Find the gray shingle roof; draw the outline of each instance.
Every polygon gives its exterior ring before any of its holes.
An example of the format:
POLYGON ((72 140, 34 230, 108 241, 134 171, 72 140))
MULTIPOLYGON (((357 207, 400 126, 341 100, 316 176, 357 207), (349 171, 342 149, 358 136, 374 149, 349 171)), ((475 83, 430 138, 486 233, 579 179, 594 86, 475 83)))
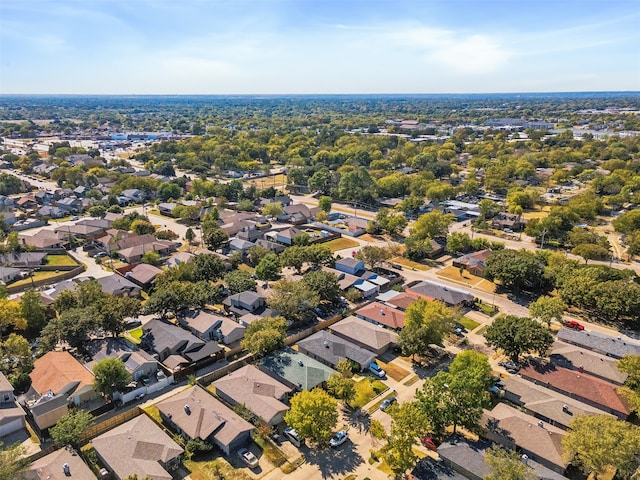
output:
POLYGON ((310 353, 334 366, 343 358, 347 358, 356 362, 365 367, 376 355, 346 340, 325 331, 321 331, 297 343, 302 353, 310 353))
POLYGON ((439 300, 450 305, 457 305, 463 302, 469 302, 473 300, 473 295, 467 291, 447 286, 447 285, 429 281, 423 281, 407 289, 411 292, 431 298, 439 300))
POLYGON ((183 329, 179 327, 163 321, 159 319, 152 319, 144 325, 144 341, 151 341, 151 346, 156 352, 160 352, 165 349, 173 350, 182 343, 186 345, 179 351, 188 352, 194 350, 203 346, 205 342, 183 329))
POLYGON ((621 339, 593 331, 580 331, 567 328, 561 328, 556 337, 562 341, 583 347, 616 358, 621 358, 625 355, 630 354, 640 354, 640 343, 634 342, 620 338, 621 339))
POLYGON ((555 342, 552 347, 552 351, 550 355, 550 359, 553 363, 566 368, 575 369, 581 368, 586 372, 622 385, 629 375, 617 369, 617 361, 613 358, 572 345, 561 342, 555 342))
POLYGON ((398 335, 396 333, 353 316, 349 316, 330 327, 333 332, 344 338, 352 338, 360 344, 375 351, 387 348, 389 345, 398 343, 398 335))

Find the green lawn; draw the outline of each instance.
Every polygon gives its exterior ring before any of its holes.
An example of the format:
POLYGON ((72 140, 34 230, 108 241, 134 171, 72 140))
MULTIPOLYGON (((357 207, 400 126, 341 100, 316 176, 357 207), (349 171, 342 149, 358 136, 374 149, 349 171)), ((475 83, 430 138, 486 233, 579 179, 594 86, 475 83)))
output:
POLYGON ((389 388, 383 383, 383 382, 369 378, 365 378, 355 383, 356 393, 355 399, 351 402, 351 406, 355 408, 361 408, 377 395, 389 388))
POLYGON ((150 405, 152 406, 145 407, 143 410, 153 419, 159 424, 162 424, 162 420, 158 409, 155 405, 150 405))
POLYGON ((46 256, 46 266, 78 266, 77 262, 69 256, 64 254, 60 255, 56 254, 50 254, 46 256))
POLYGON ((141 339, 143 334, 143 331, 141 327, 138 327, 123 333, 122 335, 123 337, 136 345, 138 345, 141 343, 141 339))
POLYGON ((482 302, 479 306, 480 310, 486 315, 490 316, 494 316, 499 310, 497 307, 483 303, 482 302))
POLYGON ((391 261, 413 270, 418 270, 425 271, 430 269, 430 266, 417 262, 415 262, 403 257, 394 257, 391 261))
POLYGON ((49 280, 51 284, 60 281, 56 278, 64 276, 67 272, 43 271, 37 271, 39 272, 34 272, 32 277, 29 277, 10 284, 11 287, 21 287, 30 286, 32 283, 32 278, 34 282, 42 280, 49 280))
POLYGON ((361 244, 354 240, 345 237, 341 237, 322 244, 326 246, 333 252, 344 249, 357 247, 361 244))
POLYGON ((479 324, 479 323, 467 317, 462 317, 459 322, 461 324, 469 331, 471 331, 475 329, 479 324))

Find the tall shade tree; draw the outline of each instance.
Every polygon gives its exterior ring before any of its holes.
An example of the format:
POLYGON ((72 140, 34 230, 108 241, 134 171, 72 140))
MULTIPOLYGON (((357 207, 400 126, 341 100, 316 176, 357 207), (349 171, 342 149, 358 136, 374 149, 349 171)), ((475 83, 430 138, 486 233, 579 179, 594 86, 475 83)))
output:
POLYGON ((535 321, 527 317, 522 318, 510 315, 504 315, 497 318, 485 331, 485 338, 488 345, 493 347, 502 349, 507 356, 516 363, 522 354, 535 352, 543 356, 553 343, 554 338, 547 328, 535 321))
POLYGON ((102 395, 112 399, 115 392, 123 390, 131 381, 131 375, 127 370, 122 360, 114 357, 107 357, 97 362, 93 367, 94 379, 94 389, 102 395))
POLYGON ((257 287, 256 282, 249 272, 242 270, 235 270, 225 274, 224 281, 231 295, 247 291, 256 291, 257 287))
POLYGON ((20 303, 6 299, 0 299, 0 337, 7 329, 12 328, 18 330, 25 330, 27 326, 27 322, 22 313, 20 303))
POLYGON ((429 420, 417 402, 404 402, 399 407, 388 411, 392 418, 391 430, 388 439, 388 443, 381 449, 381 455, 392 470, 397 475, 405 475, 407 470, 414 466, 418 458, 414 451, 414 447, 418 445, 419 439, 430 430, 429 420))
POLYGON ((497 445, 494 445, 485 451, 485 461, 492 471, 484 477, 484 480, 538 480, 539 477, 536 475, 534 470, 522 461, 520 454, 512 450, 507 450, 497 445))
POLYGON ((6 377, 16 391, 21 392, 27 391, 31 384, 31 379, 29 375, 34 366, 31 348, 29 342, 23 337, 12 332, 4 341, 0 340, 0 370, 6 377))
POLYGON ((604 474, 610 465, 616 468, 621 478, 627 478, 637 467, 637 455, 640 455, 640 428, 627 422, 619 421, 614 417, 603 415, 576 416, 570 424, 570 429, 562 441, 564 449, 563 453, 564 459, 579 465, 586 475, 592 472, 598 476, 604 474))
POLYGON ((453 425, 455 433, 458 424, 472 430, 477 427, 483 413, 483 409, 489 405, 490 401, 488 390, 492 380, 491 367, 486 356, 471 350, 459 353, 450 366, 448 373, 443 370, 427 381, 422 390, 417 392, 416 397, 420 407, 431 421, 434 431, 439 434, 443 433, 449 425, 453 425))
POLYGON ((317 293, 320 299, 320 302, 324 304, 333 304, 339 300, 341 290, 339 285, 337 276, 333 273, 320 270, 315 270, 307 272, 303 276, 303 282, 308 286, 310 290, 317 293))
POLYGON ((384 262, 391 258, 391 253, 388 248, 371 245, 365 245, 356 252, 355 258, 360 261, 364 262, 367 267, 372 270, 380 266, 384 262))
POLYGON ((548 328, 554 320, 559 322, 562 320, 562 316, 567 307, 560 297, 541 296, 534 302, 529 305, 529 313, 532 318, 546 324, 548 328))
POLYGON ((336 398, 343 401, 348 404, 355 398, 356 394, 355 380, 350 376, 346 376, 339 372, 331 375, 327 382, 327 390, 336 398))
POLYGON ((280 262, 277 255, 269 253, 262 257, 259 261, 255 269, 256 278, 260 280, 271 281, 277 280, 280 276, 281 267, 280 262))
POLYGON ((29 290, 22 295, 20 302, 21 315, 27 321, 27 331, 30 335, 37 336, 46 324, 46 307, 42 304, 39 294, 33 290, 29 290))
POLYGON ((445 335, 453 330, 453 326, 460 316, 459 311, 448 308, 445 304, 439 301, 430 301, 420 298, 411 304, 407 309, 405 315, 405 325, 400 333, 399 344, 404 354, 409 355, 422 354, 426 352, 430 344, 441 344, 442 340, 445 335))
POLYGON ((624 386, 619 389, 619 391, 627 400, 634 411, 640 412, 640 355, 625 355, 622 359, 617 362, 617 369, 628 374, 628 376, 624 386))
POLYGON ((19 443, 12 444, 6 447, 0 441, 0 480, 12 480, 22 478, 22 475, 26 470, 29 464, 26 448, 19 443))
POLYGON ((253 322, 249 325, 241 342, 241 346, 252 353, 255 357, 261 357, 273 351, 282 346, 286 337, 287 327, 286 321, 281 317, 274 318, 269 317, 262 318, 253 322))
POLYGON ((302 438, 307 438, 320 443, 325 443, 329 441, 338 422, 338 418, 337 401, 322 389, 316 388, 310 391, 302 391, 291 398, 290 407, 284 418, 285 422, 296 430, 302 438))
POLYGON ((80 409, 71 411, 60 419, 55 426, 51 427, 49 432, 56 446, 61 447, 68 445, 78 447, 81 440, 81 435, 93 422, 93 416, 89 413, 80 409))
POLYGON ((314 310, 320 303, 320 297, 318 293, 310 289, 303 280, 297 281, 281 280, 273 284, 271 291, 271 295, 268 299, 269 306, 278 311, 286 319, 292 322, 303 322, 314 318, 314 310))
POLYGON ((517 292, 523 290, 530 290, 540 286, 543 275, 543 264, 533 253, 523 250, 515 250, 506 249, 493 252, 487 260, 484 277, 491 281, 498 280, 504 288, 511 289, 517 292))

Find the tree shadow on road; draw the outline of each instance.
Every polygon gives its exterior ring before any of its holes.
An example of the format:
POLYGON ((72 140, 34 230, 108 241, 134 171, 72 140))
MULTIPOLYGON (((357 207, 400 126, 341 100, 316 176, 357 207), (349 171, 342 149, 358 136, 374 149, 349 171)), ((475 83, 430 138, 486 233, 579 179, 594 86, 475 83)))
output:
POLYGON ((369 431, 370 425, 371 420, 370 415, 366 410, 360 409, 356 409, 354 410, 347 407, 343 407, 342 412, 344 416, 344 421, 348 424, 350 428, 356 429, 360 433, 369 431))
POLYGON ((322 478, 343 477, 356 470, 356 468, 364 462, 363 457, 357 452, 353 443, 349 440, 342 445, 334 449, 326 448, 311 448, 305 454, 306 463, 314 465, 321 471, 322 478))

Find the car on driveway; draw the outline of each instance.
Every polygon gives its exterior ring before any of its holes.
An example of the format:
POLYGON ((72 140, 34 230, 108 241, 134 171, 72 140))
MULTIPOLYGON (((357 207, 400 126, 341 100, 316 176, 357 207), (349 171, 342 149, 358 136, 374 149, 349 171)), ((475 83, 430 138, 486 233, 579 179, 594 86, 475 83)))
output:
POLYGON ((584 330, 584 326, 578 322, 574 320, 572 320, 565 323, 564 326, 568 328, 581 331, 584 330))
POLYGON ((505 362, 500 362, 499 365, 500 366, 504 367, 507 372, 512 373, 516 373, 521 369, 520 365, 512 361, 503 361, 505 362))
POLYGON ((369 365, 368 369, 371 373, 380 378, 384 378, 386 375, 386 373, 377 363, 373 362, 369 365))
POLYGON ((379 410, 385 411, 392 405, 395 403, 396 403, 397 399, 396 397, 389 397, 382 402, 379 408, 381 409, 379 410))
POLYGON ((343 444, 348 438, 348 431, 343 429, 335 434, 331 439, 330 442, 330 446, 333 447, 337 447, 343 444))
POLYGON ((250 451, 245 448, 240 448, 237 453, 238 457, 250 468, 256 468, 259 464, 257 457, 250 451))

